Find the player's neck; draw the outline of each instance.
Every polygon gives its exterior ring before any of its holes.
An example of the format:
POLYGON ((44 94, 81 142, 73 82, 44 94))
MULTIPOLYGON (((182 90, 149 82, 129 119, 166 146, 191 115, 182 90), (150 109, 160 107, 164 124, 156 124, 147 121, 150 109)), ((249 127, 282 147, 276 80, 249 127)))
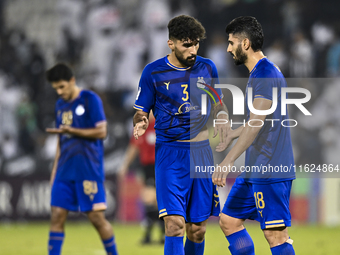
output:
POLYGON ((179 61, 175 55, 175 53, 173 52, 171 53, 167 56, 168 60, 170 63, 172 65, 179 68, 184 68, 189 67, 184 65, 180 62, 179 61))
POLYGON ((72 93, 71 97, 69 101, 72 101, 76 99, 79 95, 81 91, 81 89, 77 86, 75 86, 72 93))
POLYGON ((263 58, 265 57, 265 56, 262 51, 257 51, 259 52, 253 52, 253 53, 248 55, 248 58, 245 64, 245 65, 248 69, 250 73, 251 72, 258 62, 259 61, 263 58))

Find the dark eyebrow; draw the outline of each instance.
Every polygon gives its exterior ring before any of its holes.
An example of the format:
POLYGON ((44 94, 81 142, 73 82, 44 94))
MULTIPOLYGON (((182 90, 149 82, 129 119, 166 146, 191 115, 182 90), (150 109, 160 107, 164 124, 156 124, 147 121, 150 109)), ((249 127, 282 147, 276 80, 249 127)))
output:
POLYGON ((199 43, 198 39, 197 41, 193 41, 189 43, 190 42, 184 42, 183 45, 185 47, 189 47, 193 45, 195 45, 199 43))

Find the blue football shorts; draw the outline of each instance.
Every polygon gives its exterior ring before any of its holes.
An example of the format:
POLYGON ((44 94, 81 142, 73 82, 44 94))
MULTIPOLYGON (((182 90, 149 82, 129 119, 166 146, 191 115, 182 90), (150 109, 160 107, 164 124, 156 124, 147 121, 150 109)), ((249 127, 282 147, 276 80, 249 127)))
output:
POLYGON ((60 207, 70 211, 79 211, 84 212, 105 210, 107 208, 105 191, 104 182, 99 182, 86 180, 82 181, 65 181, 55 180, 52 187, 51 196, 51 206, 60 207))
POLYGON ((216 185, 213 185, 210 173, 202 173, 202 175, 190 176, 195 170, 195 166, 204 166, 206 165, 213 166, 213 157, 211 148, 208 140, 197 142, 172 142, 170 143, 156 142, 156 162, 155 166, 156 190, 157 200, 160 218, 169 215, 178 215, 183 216, 186 222, 198 223, 208 219, 210 215, 218 216, 220 212, 219 198, 217 192, 216 185))
POLYGON ((267 184, 258 184, 247 182, 244 178, 238 177, 232 187, 222 211, 222 213, 235 218, 244 219, 249 219, 259 221, 261 225, 261 229, 268 229, 278 227, 291 227, 291 215, 289 209, 289 202, 292 180, 285 181, 267 184))

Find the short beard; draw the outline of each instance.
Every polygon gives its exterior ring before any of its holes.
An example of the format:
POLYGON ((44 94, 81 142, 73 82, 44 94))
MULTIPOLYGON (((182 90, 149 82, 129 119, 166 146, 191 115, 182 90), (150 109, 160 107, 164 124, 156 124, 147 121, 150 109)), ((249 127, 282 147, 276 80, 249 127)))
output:
POLYGON ((241 65, 245 63, 247 59, 247 55, 243 52, 240 44, 239 44, 237 49, 236 49, 234 61, 235 65, 241 65))
POLYGON ((179 53, 178 55, 176 48, 175 51, 175 55, 178 60, 181 64, 185 66, 190 67, 194 65, 196 61, 196 56, 195 54, 194 59, 190 60, 188 59, 184 59, 179 53))

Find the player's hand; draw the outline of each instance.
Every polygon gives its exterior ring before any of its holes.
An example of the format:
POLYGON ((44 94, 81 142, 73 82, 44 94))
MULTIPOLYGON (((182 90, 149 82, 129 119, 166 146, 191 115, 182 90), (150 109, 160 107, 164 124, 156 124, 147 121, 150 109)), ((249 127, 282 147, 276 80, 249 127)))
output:
POLYGON ((48 133, 53 134, 60 134, 64 132, 60 129, 58 128, 57 128, 47 128, 44 130, 48 133))
MULTIPOLYGON (((219 133, 219 137, 220 141, 216 148, 217 153, 218 152, 222 152, 223 151, 230 146, 232 142, 235 138, 229 137, 230 133, 231 135, 232 130, 230 126, 229 122, 225 123, 226 122, 222 120, 227 120, 222 118, 221 117, 221 122, 216 122, 214 129, 214 133, 213 138, 215 138, 219 133)), ((221 114, 221 116, 225 116, 227 119, 227 115, 223 114, 221 114)))
POLYGON ((212 176, 212 182, 216 185, 220 187, 224 187, 226 184, 226 179, 229 173, 231 168, 233 167, 234 163, 232 162, 229 163, 225 160, 221 162, 218 167, 215 168, 215 171, 212 176))
POLYGON ((51 134, 58 134, 67 133, 71 133, 71 131, 72 127, 67 125, 60 125, 59 128, 46 128, 46 132, 50 133, 51 134))
POLYGON ((235 132, 235 130, 230 129, 227 134, 222 143, 220 140, 220 143, 216 146, 216 150, 217 152, 221 152, 228 148, 238 136, 237 135, 235 132))
POLYGON ((145 133, 146 129, 148 128, 149 122, 148 118, 145 116, 143 116, 141 121, 135 124, 137 125, 134 126, 134 130, 133 134, 136 140, 145 133))

